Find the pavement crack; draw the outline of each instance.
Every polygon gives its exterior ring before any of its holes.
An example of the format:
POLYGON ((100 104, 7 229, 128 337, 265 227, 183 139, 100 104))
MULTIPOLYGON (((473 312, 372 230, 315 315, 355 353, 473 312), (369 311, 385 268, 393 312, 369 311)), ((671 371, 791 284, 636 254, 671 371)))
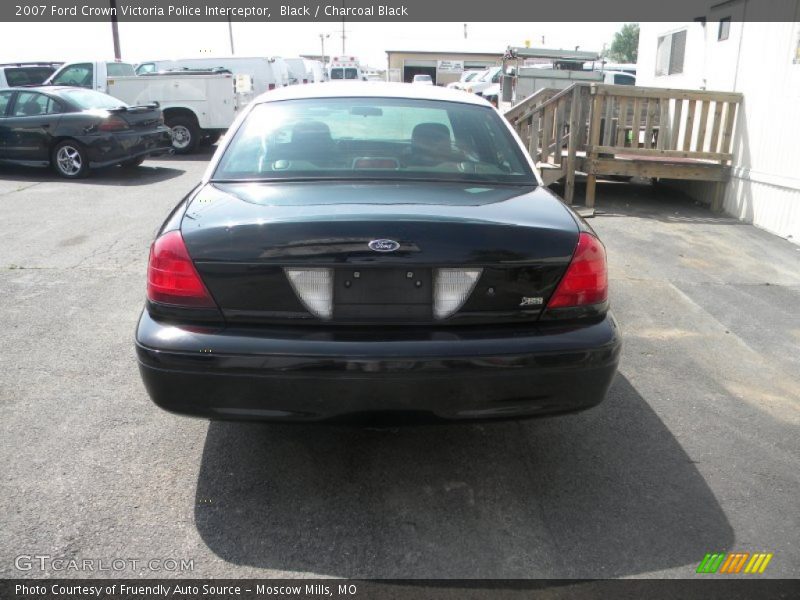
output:
POLYGON ((110 253, 119 242, 119 239, 115 239, 109 244, 104 247, 99 247, 95 249, 89 254, 80 259, 81 260, 69 269, 73 269, 81 267, 85 262, 98 256, 110 253))
POLYGON ((5 196, 24 191, 43 183, 45 182, 36 182, 29 185, 22 186, 6 192, 0 193, 0 196, 5 196))

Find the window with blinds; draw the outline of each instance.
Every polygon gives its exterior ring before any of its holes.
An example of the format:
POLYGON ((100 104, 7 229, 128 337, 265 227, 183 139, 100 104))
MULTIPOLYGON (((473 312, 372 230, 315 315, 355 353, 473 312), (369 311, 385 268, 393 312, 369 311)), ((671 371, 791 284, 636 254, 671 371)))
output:
POLYGON ((681 30, 658 38, 658 42, 656 61, 656 76, 662 76, 682 73, 684 64, 687 30, 681 30))

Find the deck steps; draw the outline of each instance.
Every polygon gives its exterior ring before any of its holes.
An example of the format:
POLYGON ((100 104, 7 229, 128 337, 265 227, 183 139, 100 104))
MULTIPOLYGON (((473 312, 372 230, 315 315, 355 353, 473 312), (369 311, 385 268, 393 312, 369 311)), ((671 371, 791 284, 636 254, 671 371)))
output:
POLYGON ((576 172, 586 173, 585 207, 593 208, 597 177, 612 175, 717 182, 711 209, 720 210, 724 183, 730 178, 733 130, 742 95, 737 93, 576 83, 563 90, 547 89, 538 91, 504 113, 518 134, 540 172, 545 186, 564 179, 564 202, 573 206, 576 172))

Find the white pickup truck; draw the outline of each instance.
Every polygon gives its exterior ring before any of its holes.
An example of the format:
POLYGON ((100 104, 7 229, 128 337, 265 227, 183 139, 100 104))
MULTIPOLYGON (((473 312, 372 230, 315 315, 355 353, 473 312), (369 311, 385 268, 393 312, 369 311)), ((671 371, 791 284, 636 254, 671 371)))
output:
POLYGON ((141 105, 157 101, 163 113, 165 122, 172 130, 174 152, 181 154, 192 153, 201 142, 214 143, 231 124, 238 112, 251 98, 250 93, 237 93, 236 86, 237 79, 229 72, 200 71, 173 73, 164 73, 136 76, 132 65, 113 61, 66 63, 48 79, 47 84, 78 86, 105 92, 131 105, 141 105))

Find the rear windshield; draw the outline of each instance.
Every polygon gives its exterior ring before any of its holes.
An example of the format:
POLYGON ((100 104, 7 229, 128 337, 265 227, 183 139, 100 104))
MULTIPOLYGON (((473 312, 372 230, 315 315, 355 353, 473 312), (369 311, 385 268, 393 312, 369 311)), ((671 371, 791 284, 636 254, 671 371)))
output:
POLYGON ((533 185, 535 178, 518 145, 497 112, 487 107, 451 102, 410 99, 364 98, 325 98, 262 103, 254 107, 225 151, 213 176, 214 180, 295 180, 327 178, 332 179, 405 179, 439 181, 466 181, 533 185))
POLYGON ((29 67, 5 67, 5 75, 7 82, 10 87, 38 84, 43 82, 54 72, 54 68, 43 66, 33 66, 29 67))
POLYGON ((62 90, 61 95, 76 107, 86 110, 95 109, 111 109, 128 106, 126 103, 109 95, 91 90, 78 89, 72 90, 62 90))
POLYGON ((355 68, 332 68, 331 71, 331 79, 345 79, 354 80, 358 79, 358 70, 355 68))
POLYGON ((107 63, 107 75, 111 77, 112 76, 133 76, 136 74, 132 65, 124 63, 107 63))

